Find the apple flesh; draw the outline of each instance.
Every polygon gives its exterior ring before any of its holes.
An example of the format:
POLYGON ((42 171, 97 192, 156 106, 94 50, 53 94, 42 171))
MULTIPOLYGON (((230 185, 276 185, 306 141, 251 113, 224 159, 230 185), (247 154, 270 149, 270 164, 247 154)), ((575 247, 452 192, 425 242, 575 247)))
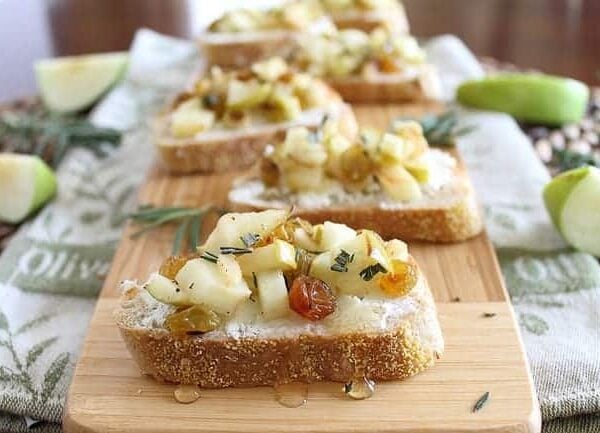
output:
POLYGON ((577 249, 595 256, 600 257, 600 168, 586 166, 563 173, 552 180, 545 188, 543 194, 546 207, 554 223, 567 242, 577 249))
POLYGON ((42 206, 53 197, 56 192, 57 186, 55 174, 49 166, 37 156, 6 153, 0 155, 0 221, 11 223, 19 223, 42 206))
POLYGON ((459 102, 466 106, 487 110, 498 111, 507 113, 522 121, 552 125, 558 125, 579 121, 584 114, 589 96, 589 89, 584 83, 571 79, 541 74, 500 74, 485 79, 468 81, 459 86, 456 97, 459 102))
POLYGON ((35 64, 35 72, 38 85, 43 102, 49 110, 60 113, 73 113, 86 109, 95 102, 118 81, 122 78, 126 69, 128 60, 128 54, 119 52, 68 57, 53 59, 47 59, 39 61, 35 64))

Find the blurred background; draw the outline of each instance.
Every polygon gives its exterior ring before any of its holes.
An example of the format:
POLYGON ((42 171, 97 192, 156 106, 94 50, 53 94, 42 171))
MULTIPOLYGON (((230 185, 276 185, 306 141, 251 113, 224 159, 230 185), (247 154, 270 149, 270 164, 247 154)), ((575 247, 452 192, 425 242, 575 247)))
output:
MULTIPOLYGON (((0 0, 0 102, 35 93, 32 62, 40 58, 85 53, 124 50, 128 48, 135 30, 141 27, 148 27, 166 34, 190 38, 202 31, 203 26, 220 14, 223 8, 250 4, 247 0, 77 0, 0 0)), ((457 34, 478 56, 488 56, 526 68, 534 68, 545 72, 570 76, 594 84, 600 83, 600 0, 404 0, 413 34, 424 37, 446 33, 457 34)))

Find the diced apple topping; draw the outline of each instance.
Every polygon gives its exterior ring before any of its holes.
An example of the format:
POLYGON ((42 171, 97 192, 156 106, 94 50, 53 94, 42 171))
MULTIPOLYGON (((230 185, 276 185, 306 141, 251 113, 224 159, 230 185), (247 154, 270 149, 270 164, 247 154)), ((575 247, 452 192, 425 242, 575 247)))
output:
POLYGON ((262 247, 256 248, 251 252, 247 254, 239 255, 237 259, 243 275, 251 275, 258 272, 278 270, 288 271, 296 269, 297 264, 295 259, 296 253, 294 246, 282 240, 277 239, 272 243, 262 247))
POLYGON ((406 244, 399 240, 384 241, 377 233, 369 230, 356 231, 346 225, 330 222, 314 225, 297 218, 291 218, 287 211, 271 210, 260 212, 227 214, 221 217, 206 243, 196 253, 171 257, 164 261, 158 273, 153 273, 143 287, 158 301, 177 306, 177 311, 168 317, 165 325, 171 332, 192 333, 208 332, 218 327, 236 311, 235 317, 259 317, 263 320, 281 319, 295 314, 312 321, 321 320, 335 312, 338 296, 393 298, 406 295, 417 283, 419 276, 418 268, 408 253, 406 244))
POLYGON ((314 75, 331 78, 377 74, 381 75, 403 73, 425 63, 426 55, 414 37, 408 35, 398 34, 385 27, 379 27, 369 33, 356 29, 346 29, 319 35, 308 35, 300 40, 300 47, 295 57, 295 62, 301 69, 314 75))
POLYGON ((180 94, 175 98, 172 111, 169 116, 169 133, 176 138, 191 137, 211 129, 236 128, 249 124, 278 123, 295 120, 306 110, 317 107, 327 111, 332 100, 328 87, 321 81, 309 75, 296 72, 281 58, 276 57, 254 64, 249 68, 225 71, 217 67, 211 68, 209 73, 197 80, 190 89, 180 94))
POLYGON ((302 127, 291 128, 283 141, 277 144, 264 155, 261 174, 264 183, 270 187, 277 187, 294 192, 317 191, 327 188, 334 182, 340 183, 347 191, 372 193, 378 188, 394 201, 413 201, 422 197, 421 184, 426 184, 430 177, 430 165, 425 157, 428 147, 420 125, 412 121, 396 122, 392 132, 383 132, 373 129, 366 129, 361 132, 359 138, 352 142, 338 132, 335 123, 325 121, 318 131, 312 132, 302 127))
POLYGON ((275 319, 288 316, 290 310, 286 282, 282 270, 256 272, 254 276, 256 283, 262 315, 267 320, 275 319))

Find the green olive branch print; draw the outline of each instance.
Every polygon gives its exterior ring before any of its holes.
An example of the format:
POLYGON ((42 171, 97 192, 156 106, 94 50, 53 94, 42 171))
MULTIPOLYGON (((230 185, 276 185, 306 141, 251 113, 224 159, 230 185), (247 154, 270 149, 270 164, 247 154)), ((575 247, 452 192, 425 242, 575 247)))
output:
POLYGON ((19 356, 13 340, 20 335, 36 328, 50 320, 54 316, 50 314, 40 316, 26 323, 13 332, 5 314, 0 309, 0 348, 7 349, 11 357, 13 366, 0 366, 0 381, 19 385, 35 400, 39 399, 44 403, 50 398, 70 362, 70 355, 64 351, 56 357, 45 372, 41 388, 35 387, 30 370, 45 351, 58 341, 58 337, 51 337, 43 340, 33 345, 24 357, 19 356))

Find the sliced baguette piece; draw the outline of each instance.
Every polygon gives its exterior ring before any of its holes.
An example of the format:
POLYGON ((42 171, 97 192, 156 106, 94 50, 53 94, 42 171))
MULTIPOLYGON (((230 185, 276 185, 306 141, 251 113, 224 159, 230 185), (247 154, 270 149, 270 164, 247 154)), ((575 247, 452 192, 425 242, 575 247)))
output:
POLYGON ((239 33, 211 32, 206 32, 199 36, 198 41, 201 50, 209 65, 216 65, 226 68, 235 68, 244 67, 273 56, 287 57, 293 48, 297 37, 297 32, 278 30, 271 31, 259 31, 239 33))
POLYGON ((267 30, 236 32, 212 32, 208 31, 201 34, 197 39, 200 48, 209 66, 215 65, 225 68, 236 68, 245 67, 257 62, 276 56, 286 58, 290 56, 297 45, 297 40, 307 34, 316 34, 334 29, 334 25, 329 17, 323 16, 308 27, 305 31, 291 30, 267 30))
POLYGON ((343 11, 331 12, 329 15, 338 29, 357 29, 369 32, 378 27, 383 25, 397 33, 404 33, 408 34, 410 30, 408 20, 403 5, 398 2, 398 7, 367 11, 352 9, 343 11))
POLYGON ((462 162, 459 158, 451 179, 437 190, 425 193, 421 199, 405 203, 395 203, 378 195, 369 196, 345 193, 329 198, 326 194, 310 193, 296 200, 279 198, 267 199, 263 198, 265 188, 261 181, 255 178, 241 179, 235 183, 229 194, 230 207, 239 211, 260 210, 271 208, 287 208, 294 204, 294 214, 314 224, 325 221, 342 223, 355 228, 365 228, 377 232, 385 239, 399 239, 415 241, 450 242, 462 241, 477 235, 482 231, 483 227, 474 191, 462 162))
POLYGON ((179 174, 197 173, 215 173, 248 168, 260 158, 267 144, 275 140, 282 139, 287 129, 293 126, 305 126, 311 129, 317 129, 326 114, 334 119, 338 119, 343 134, 352 137, 356 135, 358 127, 354 114, 349 105, 343 103, 339 97, 334 91, 330 91, 332 102, 328 108, 318 108, 305 111, 296 121, 251 126, 246 128, 231 130, 221 129, 208 131, 191 138, 175 138, 168 133, 168 127, 169 123, 167 114, 158 117, 152 126, 154 140, 158 148, 162 162, 168 171, 179 174))
MULTIPOLYGON (((418 373, 433 365, 443 352, 444 344, 431 292, 420 270, 418 283, 406 296, 392 300, 362 300, 349 296, 339 298, 336 312, 322 321, 311 322, 295 317, 253 323, 230 321, 226 326, 199 336, 176 337, 164 328, 165 317, 172 312, 174 307, 158 302, 139 286, 131 282, 124 283, 124 294, 114 316, 126 345, 142 372, 162 381, 185 384, 194 384, 208 388, 241 387, 272 385, 283 382, 347 381, 364 376, 374 380, 401 380, 418 373)), ((249 312, 236 312, 242 317, 249 312)))
POLYGON ((439 100, 442 96, 441 82, 436 68, 432 65, 427 64, 419 67, 412 74, 379 74, 368 76, 358 76, 327 80, 328 84, 338 92, 345 101, 353 103, 391 103, 414 102, 432 100, 439 100))

